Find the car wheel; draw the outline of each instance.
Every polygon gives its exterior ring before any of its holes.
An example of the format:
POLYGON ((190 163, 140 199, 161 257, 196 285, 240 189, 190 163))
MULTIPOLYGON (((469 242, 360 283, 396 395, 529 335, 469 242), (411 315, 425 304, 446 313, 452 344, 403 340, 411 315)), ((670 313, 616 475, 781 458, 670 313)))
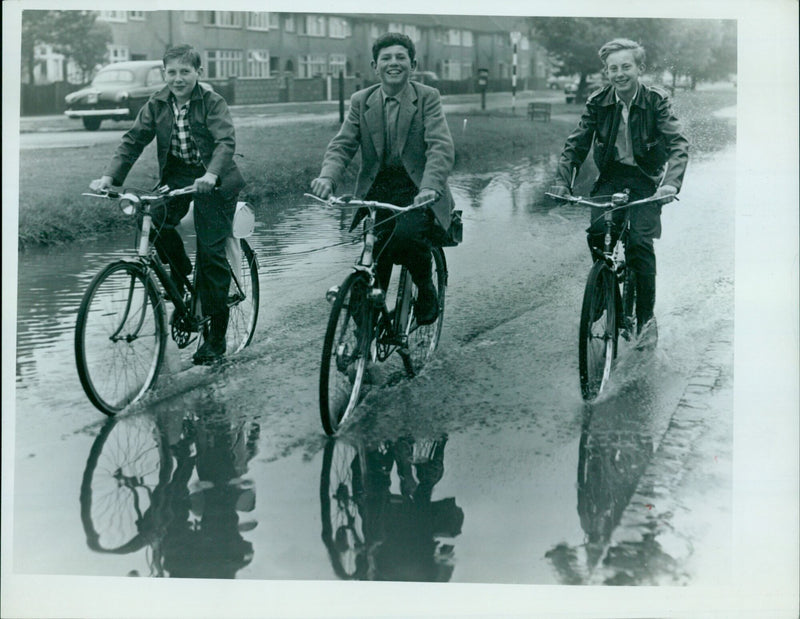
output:
POLYGON ((98 130, 101 124, 102 120, 101 118, 88 116, 82 119, 83 124, 86 130, 93 131, 98 130))

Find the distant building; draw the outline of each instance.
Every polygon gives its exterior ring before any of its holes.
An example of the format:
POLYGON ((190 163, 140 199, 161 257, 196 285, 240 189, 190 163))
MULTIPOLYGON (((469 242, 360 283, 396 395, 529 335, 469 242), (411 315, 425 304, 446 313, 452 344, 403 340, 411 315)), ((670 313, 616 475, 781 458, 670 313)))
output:
POLYGON ((207 79, 290 77, 299 79, 342 74, 349 78, 372 80, 370 47, 376 38, 386 31, 405 32, 417 45, 418 70, 433 72, 442 81, 474 80, 479 69, 488 69, 490 80, 508 80, 511 76, 512 53, 511 32, 522 33, 518 49, 518 88, 540 88, 546 85, 548 63, 545 50, 528 38, 528 29, 524 18, 505 17, 387 14, 330 14, 218 11, 99 11, 99 19, 108 23, 112 31, 112 42, 109 47, 109 62, 160 58, 169 46, 187 43, 201 51, 207 79))

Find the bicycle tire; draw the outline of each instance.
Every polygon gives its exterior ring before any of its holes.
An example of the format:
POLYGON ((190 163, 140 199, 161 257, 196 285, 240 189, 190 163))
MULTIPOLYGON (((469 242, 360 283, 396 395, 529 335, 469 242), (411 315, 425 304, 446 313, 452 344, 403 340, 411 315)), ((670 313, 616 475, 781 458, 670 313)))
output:
MULTIPOLYGON (((433 247, 431 251, 433 266, 432 273, 434 285, 437 291, 439 309, 437 320, 430 325, 420 326, 416 324, 413 310, 409 315, 403 331, 407 338, 408 345, 407 350, 401 350, 401 355, 407 374, 411 377, 415 376, 430 360, 438 346, 443 324, 445 312, 445 303, 448 274, 444 252, 441 247, 433 247)), ((417 290, 416 285, 411 285, 412 307, 416 304, 417 290)), ((401 277, 406 273, 404 267, 401 277)), ((398 299, 397 308, 401 305, 398 299)))
POLYGON ((170 478, 172 462, 164 438, 150 414, 109 418, 93 443, 85 467, 80 490, 81 519, 88 547, 95 552, 114 554, 125 554, 137 551, 152 541, 159 531, 147 529, 155 510, 161 509, 160 498, 170 478), (127 428, 128 432, 120 433, 122 428, 127 428))
MULTIPOLYGON (((246 297, 231 306, 227 335, 227 351, 234 353, 238 352, 250 344, 253 338, 257 321, 260 301, 260 289, 257 256, 245 239, 240 239, 240 245, 242 250, 241 261, 241 270, 242 276, 239 285, 246 297)), ((240 292, 232 280, 231 289, 231 295, 240 292)))
POLYGON ((617 330, 616 325, 615 275, 602 260, 598 260, 593 265, 587 278, 582 305, 579 332, 579 371, 582 396, 586 400, 592 400, 598 396, 606 386, 610 376, 612 363, 615 355, 617 330))
POLYGON ((77 369, 82 387, 93 405, 107 415, 114 415, 139 399, 156 381, 163 361, 166 342, 166 324, 164 307, 155 282, 138 263, 120 261, 108 265, 95 276, 85 292, 78 312, 74 343, 77 369))
POLYGON ((319 389, 320 413, 324 432, 333 436, 350 416, 360 400, 369 351, 374 337, 373 316, 367 295, 369 288, 368 280, 363 273, 357 272, 349 275, 339 289, 330 314, 323 346, 319 389))
POLYGON ((361 456, 355 447, 331 438, 325 446, 320 483, 320 504, 322 527, 322 538, 335 573, 340 579, 351 580, 363 579, 367 565, 361 557, 366 551, 366 544, 363 521, 361 515, 361 505, 363 501, 365 472, 361 456))

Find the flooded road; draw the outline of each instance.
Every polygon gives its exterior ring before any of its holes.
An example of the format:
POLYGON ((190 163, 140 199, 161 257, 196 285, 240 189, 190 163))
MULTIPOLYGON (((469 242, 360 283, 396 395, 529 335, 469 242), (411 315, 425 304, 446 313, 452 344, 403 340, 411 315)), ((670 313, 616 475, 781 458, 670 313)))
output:
POLYGON ((677 505, 672 491, 685 491, 696 457, 689 442, 668 440, 676 431, 701 444, 707 431, 685 408, 710 349, 721 351, 709 370, 713 407, 702 415, 720 422, 713 433, 715 455, 729 464, 732 414, 730 347, 733 334, 734 149, 728 148, 692 161, 679 202, 664 208, 662 241, 657 241, 659 348, 650 356, 623 349, 608 394, 589 408, 580 398, 577 364, 577 321, 589 261, 584 239, 585 212, 554 207, 542 199, 553 161, 530 161, 490 175, 454 177, 451 186, 465 223, 464 244, 446 251, 450 274, 443 336, 434 362, 415 380, 402 379, 399 361, 391 360, 383 383, 370 392, 341 439, 326 441, 318 417, 317 387, 319 360, 328 310, 324 291, 343 280, 359 251, 346 231, 348 218, 298 198, 259 207, 259 224, 251 241, 259 256, 262 309, 252 346, 217 368, 197 368, 170 343, 167 366, 155 391, 129 412, 108 421, 88 403, 78 383, 72 349, 75 312, 88 281, 106 263, 129 252, 133 235, 19 255, 13 569, 22 574, 202 577, 297 580, 359 579, 542 584, 683 584, 724 580, 724 558, 697 562, 709 519, 724 527, 731 511, 722 503, 709 515, 702 504, 677 505))

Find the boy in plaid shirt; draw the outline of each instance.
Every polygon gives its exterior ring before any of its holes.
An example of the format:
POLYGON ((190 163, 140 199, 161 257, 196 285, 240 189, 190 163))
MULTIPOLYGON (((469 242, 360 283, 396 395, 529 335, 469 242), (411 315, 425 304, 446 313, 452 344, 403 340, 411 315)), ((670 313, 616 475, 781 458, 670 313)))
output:
MULTIPOLYGON (((197 289, 205 313, 211 317, 209 336, 194 356, 194 363, 207 365, 225 354, 228 317, 227 299, 230 283, 230 273, 225 253, 225 244, 232 231, 232 222, 238 195, 245 183, 233 159, 235 148, 235 134, 232 119, 225 100, 208 86, 198 82, 203 70, 199 53, 187 44, 169 49, 163 57, 166 86, 150 98, 141 109, 133 126, 124 136, 103 176, 89 184, 96 191, 121 184, 147 144, 156 138, 161 183, 173 189, 194 186, 194 219, 197 238, 197 289)), ((181 238, 175 227, 187 213, 192 195, 174 199, 166 213, 154 216, 154 229, 158 231, 155 245, 160 257, 169 264, 175 274, 188 275, 192 268, 181 238)))

